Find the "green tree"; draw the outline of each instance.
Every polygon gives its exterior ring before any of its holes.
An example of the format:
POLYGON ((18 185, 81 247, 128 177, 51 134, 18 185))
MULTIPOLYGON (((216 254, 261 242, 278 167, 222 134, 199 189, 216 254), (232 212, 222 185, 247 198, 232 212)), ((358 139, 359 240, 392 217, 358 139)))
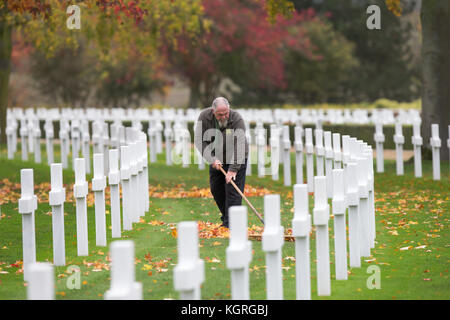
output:
POLYGON ((39 91, 49 97, 54 106, 68 106, 86 108, 88 100, 98 82, 100 74, 97 69, 95 57, 89 55, 88 51, 84 43, 80 43, 78 47, 74 48, 70 47, 62 47, 56 50, 53 56, 48 57, 44 51, 35 50, 31 56, 31 74, 39 91))
MULTIPOLYGON (((319 14, 327 14, 334 29, 355 45, 354 54, 359 63, 350 71, 351 77, 348 77, 345 83, 345 94, 340 102, 374 101, 380 98, 384 98, 401 101, 411 101, 417 99, 420 94, 420 80, 420 67, 412 62, 412 54, 408 44, 411 34, 412 26, 407 22, 402 20, 396 15, 398 10, 393 12, 389 11, 383 0, 342 0, 338 1, 332 0, 292 0, 296 8, 301 9, 311 7, 317 10, 319 14), (365 10, 372 4, 377 4, 381 10, 381 30, 369 30, 366 26, 368 15, 365 10)), ((409 13, 413 8, 414 2, 408 1, 409 4, 402 7, 403 14, 409 13)), ((394 8, 394 4, 389 4, 390 8, 394 8)))
POLYGON ((314 60, 295 51, 289 50, 286 56, 287 84, 288 82, 287 94, 294 100, 304 103, 329 102, 343 102, 347 96, 347 89, 346 85, 352 76, 351 70, 358 66, 358 62, 354 55, 354 44, 350 42, 341 34, 335 30, 330 22, 324 19, 320 19, 316 18, 303 24, 306 34, 310 40, 313 48, 314 60))
MULTIPOLYGON (((205 11, 204 20, 209 22, 208 29, 201 33, 197 41, 191 41, 185 37, 179 37, 176 48, 164 48, 174 72, 182 76, 189 86, 191 90, 189 105, 193 107, 208 105, 219 92, 222 81, 229 78, 240 88, 247 99, 255 93, 258 98, 260 92, 276 91, 285 86, 284 54, 287 48, 307 55, 310 50, 307 39, 302 31, 301 23, 309 17, 294 12, 288 18, 280 16, 271 18, 267 11, 265 0, 252 1, 232 0, 225 1, 217 0, 204 0, 203 4, 205 11)), ((233 94, 233 102, 240 100, 233 94)))
POLYGON ((36 1, 29 0, 25 1, 12 0, 8 1, 4 0, 0 2, 0 131, 0 142, 6 142, 6 137, 5 133, 6 125, 6 118, 8 95, 9 80, 11 69, 12 37, 12 30, 19 25, 28 19, 36 19, 40 18, 47 19, 50 12, 50 8, 47 4, 36 1))
POLYGON ((145 62, 138 52, 134 52, 127 59, 116 64, 102 63, 100 66, 101 76, 96 87, 96 99, 99 105, 114 107, 139 107, 142 99, 150 99, 152 93, 156 91, 162 94, 167 82, 163 74, 163 65, 145 62))
POLYGON ((202 12, 201 0, 144 1, 134 0, 87 0, 77 3, 80 7, 82 16, 81 30, 69 30, 66 26, 67 16, 66 9, 73 1, 65 0, 0 0, 0 35, 1 39, 0 50, 0 141, 5 143, 6 114, 11 55, 11 33, 13 29, 24 32, 37 48, 45 52, 48 57, 52 56, 62 47, 77 47, 80 38, 85 37, 91 45, 95 47, 98 53, 99 60, 114 63, 125 60, 128 55, 128 51, 132 44, 139 48, 140 52, 149 59, 157 59, 159 46, 162 38, 176 41, 176 36, 182 33, 190 35, 194 37, 200 27, 199 17, 202 12))

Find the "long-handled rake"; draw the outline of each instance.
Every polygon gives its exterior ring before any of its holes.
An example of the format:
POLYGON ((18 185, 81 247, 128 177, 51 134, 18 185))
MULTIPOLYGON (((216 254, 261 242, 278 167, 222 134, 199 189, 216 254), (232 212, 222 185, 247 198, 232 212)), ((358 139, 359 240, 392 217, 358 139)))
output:
MULTIPOLYGON (((241 196, 246 202, 256 215, 263 225, 264 225, 264 221, 261 215, 250 202, 247 198, 234 182, 233 180, 230 180, 230 182, 235 189, 241 196)), ((249 238, 252 239, 261 240, 262 236, 261 234, 253 233, 254 234, 249 234, 249 238)), ((284 239, 287 241, 294 241, 295 237, 291 235, 284 235, 284 239)), ((222 173, 226 176, 226 172, 221 166, 219 167, 222 173)))

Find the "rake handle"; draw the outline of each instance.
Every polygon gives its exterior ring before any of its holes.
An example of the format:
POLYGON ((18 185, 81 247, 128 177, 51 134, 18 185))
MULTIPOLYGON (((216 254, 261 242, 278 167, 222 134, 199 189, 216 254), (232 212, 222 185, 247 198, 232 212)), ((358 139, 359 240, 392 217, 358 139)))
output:
MULTIPOLYGON (((242 192, 237 186, 232 179, 230 182, 236 190, 242 197, 254 212, 257 216, 263 225, 264 225, 264 221, 262 217, 242 192)), ((219 167, 220 169, 225 176, 226 176, 226 173, 224 169, 220 166, 219 167)))

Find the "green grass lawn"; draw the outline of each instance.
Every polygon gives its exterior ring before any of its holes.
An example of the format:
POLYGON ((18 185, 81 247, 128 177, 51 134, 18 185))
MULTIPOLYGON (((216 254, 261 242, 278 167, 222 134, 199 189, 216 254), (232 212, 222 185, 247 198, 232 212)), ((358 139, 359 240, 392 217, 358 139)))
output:
MULTIPOLYGON (((449 165, 443 162, 441 169, 441 181, 432 181, 430 160, 423 163, 424 178, 415 179, 413 163, 405 163, 405 175, 399 178, 395 173, 395 161, 385 161, 385 173, 375 175, 376 219, 376 245, 370 258, 362 258, 361 268, 349 268, 348 281, 335 281, 333 218, 329 221, 330 239, 331 297, 318 297, 316 286, 315 243, 314 227, 311 236, 311 283, 312 299, 450 299, 450 282, 448 278, 449 258, 449 165), (367 282, 371 274, 367 268, 374 265, 379 266, 381 289, 368 289, 367 282)), ((133 224, 133 231, 122 232, 122 239, 132 239, 135 244, 136 268, 136 280, 143 283, 144 299, 178 299, 179 295, 173 288, 173 269, 177 262, 177 242, 173 230, 178 222, 191 220, 220 223, 220 215, 212 197, 167 198, 168 197, 150 197, 150 210, 140 222, 133 224)), ((33 168, 37 195, 40 201, 35 216, 37 261, 52 261, 51 209, 48 203, 50 171, 46 164, 35 164, 31 153, 28 162, 20 161, 20 147, 15 160, 7 160, 4 145, 0 157, 0 199, 2 217, 0 221, 0 299, 26 299, 26 287, 21 270, 22 249, 21 217, 18 211, 17 199, 20 195, 20 168, 33 168)), ((55 267, 56 299, 102 299, 110 284, 109 259, 109 245, 112 241, 110 225, 109 204, 107 200, 107 231, 108 247, 96 247, 95 242, 94 206, 88 206, 89 257, 77 257, 75 212, 74 199, 68 198, 65 204, 66 267, 55 267), (71 277, 67 268, 74 265, 80 268, 81 289, 69 289, 67 284, 71 277)), ((228 238, 209 237, 200 239, 200 256, 205 262, 205 281, 202 286, 202 299, 230 299, 230 272, 226 268, 225 250, 228 245, 228 238)), ((196 164, 184 169, 179 165, 167 167, 164 154, 158 156, 158 162, 149 166, 149 184, 157 192, 167 191, 169 197, 177 194, 177 190, 192 190, 209 187, 208 170, 199 171, 196 164)), ((251 175, 246 181, 247 185, 259 188, 264 188, 281 195, 282 225, 290 229, 293 216, 292 187, 283 187, 282 166, 279 181, 272 181, 272 177, 258 178, 255 164, 251 175)), ((251 299, 265 299, 265 258, 259 241, 252 241, 253 257, 250 267, 251 299)), ((295 244, 287 241, 282 249, 284 299, 295 299, 295 244)), ((75 176, 70 168, 64 171, 64 183, 67 191, 71 191, 75 176)), ((263 196, 255 196, 248 199, 263 214, 263 196)), ((261 224, 249 208, 249 226, 261 224)), ((292 181, 295 181, 294 159, 292 154, 292 181)), ((59 161, 59 146, 55 150, 55 159, 59 161)), ((312 213, 313 197, 309 196, 310 208, 312 213)), ((44 149, 41 160, 46 161, 44 149)))

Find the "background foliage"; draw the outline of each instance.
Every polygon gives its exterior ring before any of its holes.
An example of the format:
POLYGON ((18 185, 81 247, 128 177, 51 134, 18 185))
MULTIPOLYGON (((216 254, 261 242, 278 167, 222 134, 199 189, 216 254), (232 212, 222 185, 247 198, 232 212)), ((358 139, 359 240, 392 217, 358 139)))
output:
POLYGON ((34 90, 38 92, 43 103, 54 105, 88 106, 135 107, 152 102, 153 94, 167 95, 176 77, 189 88, 190 96, 186 106, 205 107, 216 95, 225 95, 238 105, 296 104, 372 102, 382 98, 400 101, 412 101, 418 99, 420 90, 419 65, 411 47, 414 25, 399 18, 413 12, 414 0, 398 7, 398 2, 370 1, 295 0, 291 1, 248 0, 162 1, 153 2, 120 0, 84 1, 79 2, 82 12, 82 30, 68 30, 65 26, 69 1, 47 0, 42 6, 39 1, 15 2, 15 6, 9 6, 8 20, 15 21, 13 32, 13 50, 18 61, 29 60, 28 68, 13 66, 13 73, 21 75, 30 73, 35 84, 32 88, 17 89, 21 82, 10 83, 9 106, 17 106, 15 92, 34 90), (367 16, 365 9, 369 2, 378 4, 382 10, 382 32, 368 30, 365 26, 367 16), (24 46, 31 49, 19 51, 15 49, 24 46))

